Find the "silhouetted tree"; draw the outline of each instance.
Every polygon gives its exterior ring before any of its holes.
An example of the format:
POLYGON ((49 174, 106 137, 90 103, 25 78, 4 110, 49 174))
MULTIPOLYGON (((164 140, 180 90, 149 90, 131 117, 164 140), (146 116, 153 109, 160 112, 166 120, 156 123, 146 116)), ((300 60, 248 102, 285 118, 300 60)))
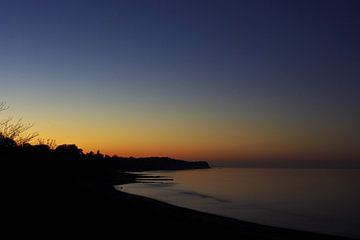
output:
POLYGON ((17 143, 13 140, 10 138, 3 136, 0 132, 0 148, 13 148, 17 147, 17 143))
POLYGON ((11 118, 6 119, 0 122, 0 134, 1 134, 6 138, 7 138, 11 139, 17 143, 17 145, 21 146, 29 142, 38 136, 38 133, 34 132, 29 132, 29 131, 33 126, 33 124, 29 124, 23 123, 22 119, 15 121, 11 118))
POLYGON ((82 158, 83 154, 83 150, 79 148, 74 144, 62 144, 64 145, 59 145, 54 151, 57 157, 65 159, 78 159, 82 158))
POLYGON ((38 145, 44 145, 48 146, 50 150, 54 150, 57 147, 56 140, 52 139, 46 139, 46 140, 42 138, 38 138, 37 141, 38 141, 38 145))
MULTIPOLYGON (((16 121, 9 117, 9 118, 0 121, 0 136, 1 134, 4 139, 9 139, 13 140, 16 144, 16 145, 21 146, 27 143, 28 143, 36 137, 38 136, 38 133, 34 132, 29 132, 29 131, 33 126, 33 124, 24 123, 20 117, 20 119, 16 121)), ((0 112, 4 111, 4 110, 8 109, 8 106, 4 103, 6 102, 0 102, 0 112)))

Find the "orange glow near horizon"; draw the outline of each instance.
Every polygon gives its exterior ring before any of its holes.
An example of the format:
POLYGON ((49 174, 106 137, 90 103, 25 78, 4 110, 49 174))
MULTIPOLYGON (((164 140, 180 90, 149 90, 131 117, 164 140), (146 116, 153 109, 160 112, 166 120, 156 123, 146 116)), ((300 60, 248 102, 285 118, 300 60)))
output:
MULTIPOLYGON (((60 107, 53 110, 51 115, 39 108, 33 108, 31 112, 26 108, 15 106, 26 120, 35 124, 34 130, 40 133, 41 138, 56 140, 57 144, 76 144, 86 152, 99 150, 103 153, 109 155, 142 157, 153 156, 164 156, 187 160, 203 160, 213 162, 219 161, 238 162, 263 162, 269 159, 321 159, 325 162, 345 158, 355 158, 359 159, 360 151, 356 143, 357 133, 338 125, 327 126, 321 123, 312 122, 298 123, 291 120, 271 118, 271 116, 262 116, 258 114, 249 114, 253 116, 242 116, 222 115, 205 112, 191 112, 181 109, 163 114, 159 112, 150 112, 146 108, 136 109, 123 107, 120 111, 113 109, 105 109, 99 105, 95 114, 91 109, 84 108, 80 106, 72 108, 60 107), (292 125, 299 124, 296 128, 292 125)), ((10 110, 9 114, 15 118, 19 116, 10 110)))
POLYGON ((41 136, 48 138, 55 138, 58 144, 71 143, 76 144, 86 152, 99 150, 104 154, 122 156, 127 157, 132 156, 136 157, 163 156, 186 160, 225 161, 235 161, 249 160, 256 161, 259 159, 290 159, 295 158, 310 159, 314 158, 327 159, 339 158, 343 157, 347 154, 353 157, 359 156, 355 147, 348 144, 340 144, 326 139, 312 138, 309 136, 303 139, 293 138, 285 133, 278 132, 277 137, 265 132, 262 135, 258 133, 241 131, 237 133, 226 128, 210 126, 208 130, 199 128, 195 129, 191 127, 187 130, 174 127, 172 131, 166 131, 166 126, 162 129, 158 126, 154 128, 145 128, 134 127, 138 131, 131 131, 131 128, 113 128, 89 129, 85 126, 82 128, 72 126, 74 128, 60 127, 55 131, 54 129, 47 129, 42 132, 41 136))

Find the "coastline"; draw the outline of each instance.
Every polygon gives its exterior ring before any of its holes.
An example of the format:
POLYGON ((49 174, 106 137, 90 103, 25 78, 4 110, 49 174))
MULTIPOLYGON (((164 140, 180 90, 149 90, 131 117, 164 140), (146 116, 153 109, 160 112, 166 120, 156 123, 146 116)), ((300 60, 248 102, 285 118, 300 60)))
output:
POLYGON ((157 176, 154 180, 141 177, 139 183, 122 186, 122 190, 128 193, 155 199, 177 206, 254 223, 288 229, 359 239, 359 214, 358 202, 360 196, 355 185, 350 184, 360 179, 359 171, 332 170, 292 169, 288 170, 278 169, 239 169, 214 169, 210 170, 164 171, 147 171, 142 173, 148 176, 157 176), (159 175, 168 178, 173 178, 172 182, 160 179, 159 175), (333 185, 336 181, 338 185, 333 185))
POLYGON ((130 194, 116 190, 114 186, 135 182, 140 175, 119 172, 107 167, 99 172, 98 164, 90 165, 80 162, 64 162, 48 161, 44 162, 6 161, 3 172, 6 180, 4 191, 5 200, 2 217, 5 221, 2 228, 14 238, 32 237, 48 239, 61 238, 81 238, 112 239, 124 236, 142 236, 155 237, 162 239, 170 236, 185 237, 194 236, 231 238, 235 236, 244 239, 318 239, 322 240, 341 239, 350 239, 343 237, 339 237, 267 226, 238 220, 176 206, 146 197, 130 194))
MULTIPOLYGON (((178 231, 178 229, 183 229, 181 234, 188 233, 192 233, 201 234, 205 236, 222 236, 227 237, 236 236, 245 239, 324 239, 353 239, 351 238, 343 237, 296 230, 275 227, 249 222, 191 209, 173 205, 168 203, 143 196, 132 194, 117 190, 114 190, 119 192, 119 196, 115 197, 122 201, 131 201, 135 205, 142 206, 143 210, 142 215, 143 221, 136 223, 142 225, 145 230, 153 232, 160 231, 157 226, 161 225, 164 229, 172 231, 178 231), (156 213, 158 222, 151 221, 151 216, 154 216, 156 213), (159 221, 159 219, 168 219, 165 221, 159 221)), ((126 184, 132 183, 134 182, 126 182, 126 184)))

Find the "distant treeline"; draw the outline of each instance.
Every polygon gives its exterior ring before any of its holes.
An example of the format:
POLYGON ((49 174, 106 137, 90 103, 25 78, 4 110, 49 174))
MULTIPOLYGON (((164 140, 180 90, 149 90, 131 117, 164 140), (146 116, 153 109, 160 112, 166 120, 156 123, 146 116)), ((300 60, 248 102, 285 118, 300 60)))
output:
POLYGON ((52 161, 61 162, 63 165, 76 166, 78 161, 83 167, 93 165, 99 167, 111 168, 123 171, 138 171, 161 170, 201 169, 209 167, 208 163, 203 161, 197 162, 190 162, 181 160, 177 160, 166 157, 145 157, 147 158, 122 157, 105 155, 99 152, 95 153, 94 152, 84 153, 82 149, 78 148, 75 144, 68 144, 60 145, 55 148, 53 148, 45 144, 32 145, 28 143, 27 144, 19 145, 12 139, 3 137, 0 134, 0 157, 5 160, 5 159, 13 161, 31 161, 32 163, 37 162, 52 161), (84 160, 87 163, 84 165, 84 160))

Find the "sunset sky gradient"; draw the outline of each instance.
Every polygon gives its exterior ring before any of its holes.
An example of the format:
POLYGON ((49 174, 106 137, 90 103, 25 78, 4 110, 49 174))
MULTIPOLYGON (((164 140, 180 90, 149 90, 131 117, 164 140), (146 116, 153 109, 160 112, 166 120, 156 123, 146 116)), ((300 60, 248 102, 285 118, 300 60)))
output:
POLYGON ((166 156, 189 160, 206 160, 213 164, 236 165, 327 165, 335 164, 347 166, 360 165, 360 1, 186 1, 54 1, 6 1, 0 1, 0 100, 6 101, 11 108, 0 116, 22 117, 27 121, 32 122, 42 138, 54 138, 59 143, 75 143, 86 151, 92 150, 122 156, 166 156))

